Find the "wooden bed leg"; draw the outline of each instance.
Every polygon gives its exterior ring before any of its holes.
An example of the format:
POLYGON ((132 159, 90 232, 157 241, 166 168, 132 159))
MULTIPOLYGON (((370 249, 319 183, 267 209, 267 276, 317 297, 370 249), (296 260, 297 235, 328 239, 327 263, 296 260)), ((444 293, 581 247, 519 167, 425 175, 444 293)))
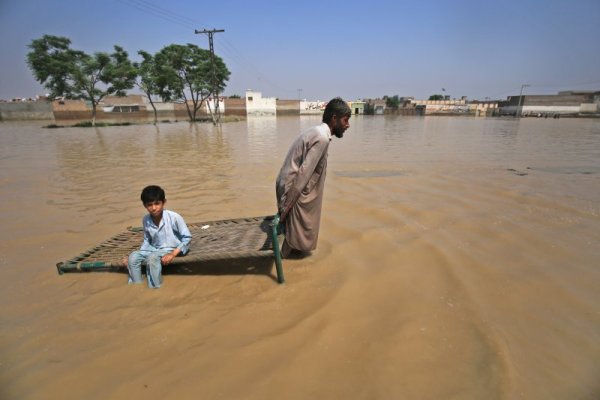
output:
POLYGON ((63 262, 60 262, 56 264, 58 274, 61 275, 65 274, 64 273, 63 269, 62 271, 63 262))
POLYGON ((282 262, 280 250, 279 245, 278 236, 279 214, 274 216, 274 218, 271 227, 271 233, 272 237, 273 249, 275 257, 278 284, 279 282, 281 284, 285 282, 282 266, 282 262))

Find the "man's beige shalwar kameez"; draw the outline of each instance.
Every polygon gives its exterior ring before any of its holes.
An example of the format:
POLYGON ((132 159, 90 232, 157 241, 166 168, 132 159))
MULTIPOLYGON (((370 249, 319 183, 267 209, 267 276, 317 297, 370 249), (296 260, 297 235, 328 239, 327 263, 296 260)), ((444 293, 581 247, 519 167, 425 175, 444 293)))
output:
POLYGON ((283 213, 290 205, 292 207, 285 219, 285 237, 290 247, 305 252, 316 249, 320 223, 320 219, 326 173, 328 148, 332 136, 328 124, 323 123, 302 133, 296 138, 288 152, 276 182, 276 193, 279 213, 283 213))

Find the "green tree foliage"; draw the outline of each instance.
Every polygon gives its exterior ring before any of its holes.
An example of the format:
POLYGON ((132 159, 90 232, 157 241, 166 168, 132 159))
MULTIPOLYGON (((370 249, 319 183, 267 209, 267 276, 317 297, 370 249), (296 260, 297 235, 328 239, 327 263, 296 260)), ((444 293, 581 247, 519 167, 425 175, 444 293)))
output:
MULTIPOLYGON (((205 100, 209 98, 213 90, 213 74, 210 51, 202 49, 192 44, 182 45, 172 44, 161 49, 155 56, 155 60, 157 75, 158 92, 164 101, 184 101, 190 121, 195 121, 197 112, 205 100)), ((219 92, 223 91, 229 78, 230 73, 222 59, 215 55, 215 69, 214 82, 219 92)))
POLYGON ((428 100, 444 100, 444 96, 440 94, 436 94, 429 96, 428 100))
POLYGON ((70 49, 71 40, 67 38, 48 35, 44 35, 42 38, 34 40, 28 46, 31 50, 27 55, 27 64, 32 71, 36 80, 43 84, 45 88, 49 90, 50 99, 63 96, 67 97, 71 92, 70 75, 73 70, 74 59, 78 56, 78 52, 70 49))
POLYGON ((142 50, 137 53, 142 57, 142 61, 134 63, 134 67, 136 68, 138 77, 136 84, 146 95, 154 111, 154 124, 156 124, 158 119, 157 112, 152 96, 161 94, 160 93, 158 82, 158 73, 154 56, 142 50))
POLYGON ((384 96, 384 97, 386 100, 386 106, 393 109, 398 109, 400 104, 399 96, 397 95, 395 95, 390 97, 388 96, 384 96))
POLYGON ((95 125, 97 104, 108 95, 124 96, 127 90, 134 86, 136 75, 136 70, 129 59, 126 51, 118 46, 114 46, 114 52, 110 54, 103 52, 97 52, 91 55, 70 48, 70 42, 68 38, 49 35, 44 35, 41 39, 36 39, 28 46, 31 50, 27 55, 27 62, 36 79, 49 90, 51 98, 63 96, 67 98, 84 99, 90 101, 92 105, 92 125, 95 125))

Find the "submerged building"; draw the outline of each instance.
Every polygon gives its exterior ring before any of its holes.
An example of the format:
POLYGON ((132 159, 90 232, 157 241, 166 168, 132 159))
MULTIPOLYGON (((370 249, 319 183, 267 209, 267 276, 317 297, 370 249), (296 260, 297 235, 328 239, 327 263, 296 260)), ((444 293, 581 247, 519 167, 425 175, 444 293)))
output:
POLYGON ((247 115, 275 115, 277 111, 277 103, 276 98, 272 97, 263 97, 261 92, 254 91, 250 89, 248 89, 245 96, 246 102, 246 111, 247 115))
POLYGON ((600 91, 563 91, 553 95, 535 95, 509 96, 506 101, 500 103, 500 115, 506 115, 537 116, 547 116, 562 115, 581 116, 592 115, 600 113, 600 91))

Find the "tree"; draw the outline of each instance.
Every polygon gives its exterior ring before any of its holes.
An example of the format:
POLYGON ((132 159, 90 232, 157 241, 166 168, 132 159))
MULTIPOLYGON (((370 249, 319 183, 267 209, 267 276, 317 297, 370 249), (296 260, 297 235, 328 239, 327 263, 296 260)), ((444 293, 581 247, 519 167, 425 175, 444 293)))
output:
POLYGON ((109 95, 124 96, 127 89, 131 89, 134 85, 136 76, 136 70, 129 59, 126 51, 118 46, 114 46, 114 52, 110 54, 103 52, 97 52, 91 55, 70 48, 70 38, 45 35, 40 39, 36 39, 28 46, 31 50, 27 55, 27 62, 37 80, 50 90, 50 98, 62 96, 67 98, 82 99, 90 101, 92 105, 92 125, 95 125, 97 106, 103 98, 109 95))
POLYGON ((387 96, 383 96, 386 100, 386 106, 393 109, 398 109, 400 104, 399 96, 397 95, 395 95, 391 97, 387 96))
POLYGON ((427 100, 444 100, 444 96, 440 94, 435 94, 428 97, 430 98, 427 100))
MULTIPOLYGON (((190 121, 195 121, 197 112, 213 91, 213 75, 210 51, 202 49, 192 44, 182 45, 172 44, 161 49, 155 56, 158 90, 163 101, 184 101, 190 121)), ((215 55, 215 83, 218 91, 222 93, 231 74, 221 58, 215 55)))
POLYGON ((152 55, 142 50, 137 53, 144 59, 138 63, 134 63, 139 79, 136 84, 146 95, 154 111, 154 124, 156 124, 158 119, 156 107, 152 98, 153 95, 158 95, 159 93, 158 76, 155 59, 152 55))
POLYGON ((364 108, 364 114, 367 115, 374 115, 375 113, 375 106, 373 102, 372 104, 370 100, 369 100, 365 103, 364 108))
POLYGON ((82 53, 75 59, 75 67, 73 73, 73 97, 91 101, 92 105, 92 125, 95 125, 96 114, 97 106, 106 95, 126 96, 126 89, 130 89, 135 85, 136 71, 128 57, 127 52, 118 46, 114 46, 115 51, 111 54, 100 52, 94 53, 92 56, 82 53), (100 83, 104 84, 104 89, 99 88, 100 83))
POLYGON ((63 96, 67 97, 71 93, 70 74, 73 70, 73 65, 77 52, 69 48, 71 42, 68 38, 49 35, 44 35, 42 38, 34 40, 28 46, 31 50, 27 55, 27 64, 32 71, 36 80, 43 84, 45 88, 49 90, 49 97, 52 99, 63 96))

